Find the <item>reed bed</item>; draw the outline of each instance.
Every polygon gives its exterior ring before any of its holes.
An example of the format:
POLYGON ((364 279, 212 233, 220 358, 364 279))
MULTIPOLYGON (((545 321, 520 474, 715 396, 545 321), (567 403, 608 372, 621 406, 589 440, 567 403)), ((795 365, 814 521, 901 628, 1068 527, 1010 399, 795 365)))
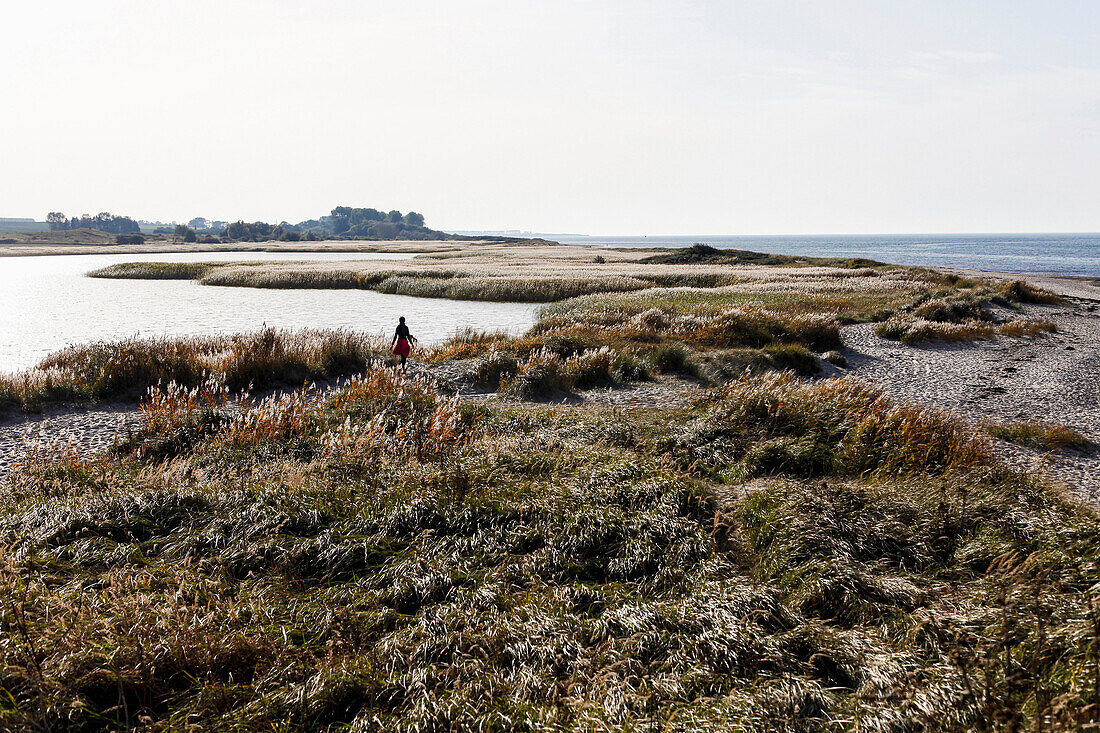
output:
POLYGON ((205 275, 218 266, 214 263, 187 263, 136 262, 117 264, 89 272, 88 277, 111 279, 184 280, 201 280, 205 275))
POLYGON ((332 391, 302 390, 262 400, 229 401, 221 384, 153 389, 144 404, 142 425, 110 458, 30 462, 0 489, 0 729, 101 728, 232 730, 812 730, 866 731, 1075 730, 1097 723, 1100 684, 1097 515, 995 464, 982 437, 943 413, 891 402, 865 386, 840 379, 813 385, 774 375, 741 379, 685 409, 635 411, 528 406, 470 407, 440 396, 429 383, 370 368, 332 391))
POLYGON ((786 293, 816 291, 833 293, 843 301, 857 299, 862 291, 876 291, 876 297, 889 299, 884 292, 901 289, 926 289, 931 283, 944 283, 944 276, 915 268, 853 266, 848 262, 794 258, 720 259, 714 262, 648 262, 650 253, 601 250, 566 246, 479 246, 466 246, 463 251, 419 256, 408 261, 378 261, 270 263, 206 263, 199 265, 152 263, 127 263, 88 273, 95 277, 152 278, 191 276, 205 285, 275 288, 361 288, 421 297, 524 302, 556 302, 580 296, 664 288, 710 289, 737 286, 780 298, 786 293), (766 265, 749 262, 772 262, 766 265))

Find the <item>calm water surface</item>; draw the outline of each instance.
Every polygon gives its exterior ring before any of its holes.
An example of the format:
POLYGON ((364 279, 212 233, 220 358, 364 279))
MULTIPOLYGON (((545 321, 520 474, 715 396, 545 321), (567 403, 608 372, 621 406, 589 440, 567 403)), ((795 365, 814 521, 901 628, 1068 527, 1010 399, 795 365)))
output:
POLYGON ((932 234, 910 235, 827 235, 643 236, 551 236, 563 243, 616 247, 686 247, 697 241, 717 248, 750 250, 778 254, 847 258, 862 257, 897 264, 1025 273, 1100 277, 1100 233, 1039 234, 932 234))
POLYGON ((364 290, 279 290, 202 286, 192 281, 105 280, 83 277, 86 272, 120 262, 141 261, 190 261, 407 259, 410 255, 358 253, 315 253, 226 252, 185 254, 36 256, 0 258, 0 372, 13 372, 31 367, 48 354, 69 345, 137 337, 232 333, 255 330, 265 325, 280 328, 345 328, 372 333, 390 332, 400 316, 405 316, 413 334, 424 343, 437 342, 465 327, 520 334, 533 324, 537 306, 530 304, 456 301, 383 294, 364 290))

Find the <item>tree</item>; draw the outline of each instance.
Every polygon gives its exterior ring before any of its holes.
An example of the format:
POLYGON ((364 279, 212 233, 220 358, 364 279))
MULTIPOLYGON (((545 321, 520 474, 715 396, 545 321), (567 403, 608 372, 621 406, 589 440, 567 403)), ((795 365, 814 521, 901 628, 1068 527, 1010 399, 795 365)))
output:
POLYGON ((179 239, 183 239, 186 235, 189 230, 188 226, 184 224, 177 224, 173 231, 173 236, 179 239))
POLYGON ((197 236, 195 230, 188 227, 183 237, 183 241, 187 243, 193 243, 197 241, 197 236))
POLYGON ((187 226, 196 230, 201 230, 210 228, 210 223, 203 217, 195 217, 187 223, 187 226))
POLYGON ((69 230, 83 228, 89 228, 113 234, 140 233, 140 228, 136 221, 128 217, 114 215, 107 212, 102 212, 93 217, 87 214, 69 219, 61 212, 50 212, 46 218, 51 230, 69 230))
POLYGON ((411 211, 404 215, 404 222, 408 225, 418 227, 424 227, 425 219, 423 215, 416 212, 411 211))
POLYGON ((397 210, 391 210, 386 216, 385 221, 389 223, 399 223, 403 222, 403 217, 401 212, 397 210))

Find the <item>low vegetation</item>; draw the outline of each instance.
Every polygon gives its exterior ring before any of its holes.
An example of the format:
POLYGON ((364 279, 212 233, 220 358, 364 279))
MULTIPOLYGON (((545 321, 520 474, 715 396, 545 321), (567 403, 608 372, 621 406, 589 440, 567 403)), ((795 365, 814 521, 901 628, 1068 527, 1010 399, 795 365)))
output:
POLYGON ((719 249, 705 244, 697 243, 689 247, 677 249, 646 257, 640 262, 656 264, 684 264, 715 263, 741 265, 809 265, 859 268, 878 266, 884 266, 884 263, 862 258, 851 258, 847 259, 833 258, 807 257, 764 253, 746 250, 730 249, 719 249))
MULTIPOLYGON (((989 303, 1012 309, 1016 302, 1054 302, 1055 296, 1017 281, 997 287, 919 268, 902 268, 861 261, 831 262, 776 256, 778 264, 745 266, 743 262, 771 262, 770 255, 696 247, 682 253, 606 250, 596 260, 585 247, 479 245, 422 255, 407 261, 364 261, 340 263, 126 263, 89 274, 99 278, 196 279, 205 284, 281 288, 367 288, 389 293, 435 297, 547 303, 530 333, 518 338, 494 334, 461 333, 426 352, 428 362, 469 360, 463 377, 479 387, 531 399, 552 398, 579 389, 628 383, 663 374, 676 374, 715 385, 746 373, 787 370, 808 377, 821 372, 818 355, 841 349, 840 324, 880 320, 879 334, 909 342, 1037 335, 1055 329, 1049 321, 1018 318, 998 319, 989 314, 989 303)), ((172 380, 191 387, 200 382, 210 355, 229 349, 217 342, 176 345, 105 344, 60 354, 27 374, 0 379, 0 407, 32 409, 51 402, 80 402, 135 397, 151 384, 172 380)), ((269 379, 262 384, 347 375, 366 362, 366 345, 337 371, 323 367, 329 346, 315 344, 318 355, 295 354, 285 378, 269 379)))
POLYGON ((876 329, 876 333, 885 338, 911 343, 934 341, 962 341, 989 340, 999 336, 1016 337, 1032 337, 1058 330, 1050 320, 999 316, 990 309, 991 304, 1014 309, 1021 303, 1042 304, 1055 304, 1063 302, 1059 296, 1044 290, 1030 286, 1022 281, 1013 281, 996 286, 989 286, 933 297, 922 298, 912 305, 899 310, 876 329))
POLYGON ((313 331, 287 332, 268 329, 256 333, 230 336, 171 339, 135 339, 119 342, 104 342, 69 348, 51 355, 33 369, 16 376, 0 378, 0 411, 18 409, 34 411, 49 403, 92 403, 107 400, 137 399, 151 387, 172 382, 187 388, 196 387, 215 377, 232 390, 265 389, 282 386, 299 386, 305 381, 330 379, 360 372, 384 353, 380 344, 363 335, 342 331, 313 331))
MULTIPOLYGON (((958 287, 961 280, 917 268, 902 268, 863 261, 796 258, 739 251, 704 257, 673 253, 654 255, 647 251, 602 250, 593 258, 589 249, 537 242, 524 245, 487 244, 462 246, 457 251, 423 254, 409 261, 294 262, 288 263, 210 263, 192 277, 205 285, 272 288, 359 288, 420 297, 550 303, 582 296, 648 290, 656 288, 716 291, 715 296, 731 305, 743 304, 746 298, 761 301, 799 301, 808 295, 820 298, 812 307, 852 311, 854 318, 865 320, 881 310, 891 311, 910 302, 919 294, 958 287), (879 301, 867 312, 856 312, 851 304, 858 299, 879 301)), ((157 263, 125 263, 89 273, 93 277, 118 278, 160 278, 164 268, 157 263)))
MULTIPOLYGON (((1079 730, 1100 723, 1100 547, 1097 515, 996 464, 986 438, 945 413, 890 401, 871 387, 843 379, 807 384, 789 376, 744 377, 681 409, 624 410, 511 404, 480 408, 443 397, 427 382, 372 368, 331 392, 305 390, 228 405, 222 381, 154 389, 144 403, 142 423, 105 458, 83 460, 63 445, 42 446, 0 489, 0 690, 0 729, 281 730, 672 730, 864 731, 1079 730)), ((544 349, 509 367, 535 380, 570 361, 544 349)), ((614 363, 605 351, 589 358, 593 372, 614 363)))
POLYGON ((1038 450, 1055 451, 1069 448, 1082 450, 1092 447, 1091 441, 1084 435, 1073 428, 1064 425, 1031 421, 1020 422, 989 422, 984 425, 985 430, 994 437, 1002 440, 1038 450))

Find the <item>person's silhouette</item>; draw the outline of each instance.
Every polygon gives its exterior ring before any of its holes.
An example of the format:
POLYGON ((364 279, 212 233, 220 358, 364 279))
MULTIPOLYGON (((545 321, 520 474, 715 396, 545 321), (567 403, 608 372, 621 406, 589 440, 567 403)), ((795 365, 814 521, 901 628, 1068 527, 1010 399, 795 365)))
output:
POLYGON ((417 343, 416 339, 412 336, 406 323, 404 317, 400 317, 391 343, 393 353, 400 357, 400 361, 398 367, 403 371, 407 370, 407 360, 412 347, 417 343))

